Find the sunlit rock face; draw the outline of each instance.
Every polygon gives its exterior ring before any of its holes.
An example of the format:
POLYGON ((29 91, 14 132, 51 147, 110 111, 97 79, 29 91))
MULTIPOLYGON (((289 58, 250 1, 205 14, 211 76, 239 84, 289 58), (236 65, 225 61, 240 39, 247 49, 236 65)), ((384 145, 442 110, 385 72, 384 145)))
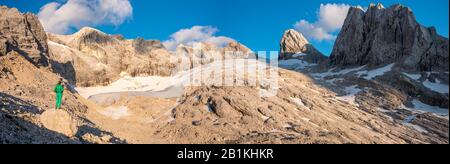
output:
POLYGON ((310 63, 318 63, 326 59, 326 57, 314 47, 310 44, 308 40, 300 33, 295 30, 291 29, 286 31, 285 32, 280 42, 280 50, 279 59, 282 60, 297 58, 301 58, 301 59, 310 63), (306 55, 295 55, 301 53, 306 55))
POLYGON ((15 51, 37 66, 48 66, 48 53, 47 38, 43 28, 36 15, 29 13, 21 13, 15 8, 9 8, 5 6, 0 6, 0 55, 5 55, 11 51, 15 51))

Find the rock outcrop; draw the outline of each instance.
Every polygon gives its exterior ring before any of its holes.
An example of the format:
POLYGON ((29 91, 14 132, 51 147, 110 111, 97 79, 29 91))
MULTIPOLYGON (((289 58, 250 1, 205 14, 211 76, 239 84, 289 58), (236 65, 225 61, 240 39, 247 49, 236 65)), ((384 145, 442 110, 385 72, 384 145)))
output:
POLYGON ((318 63, 325 60, 327 57, 325 56, 309 43, 307 39, 300 33, 295 30, 291 29, 286 31, 285 32, 280 42, 280 50, 279 59, 282 60, 297 58, 299 58, 310 63, 318 63), (295 54, 300 54, 299 53, 307 54, 296 57, 295 54))
POLYGON ((314 47, 309 42, 302 34, 293 29, 292 29, 285 31, 282 38, 281 37, 280 46, 280 50, 279 59, 282 60, 298 58, 307 62, 312 63, 319 63, 324 60, 328 58, 325 56, 314 47), (306 55, 296 56, 295 55, 295 54, 299 54, 301 53, 306 55))
POLYGON ((354 7, 350 8, 346 19, 342 29, 335 43, 334 48, 330 57, 331 65, 338 66, 347 66, 364 65, 375 66, 387 64, 395 62, 407 69, 413 71, 441 71, 445 72, 449 70, 449 50, 448 39, 437 34, 434 27, 425 27, 417 22, 411 9, 407 7, 397 4, 385 9, 381 4, 376 5, 372 4, 365 13, 362 8, 354 7))
POLYGON ((152 50, 157 49, 165 49, 164 45, 158 40, 144 40, 143 38, 137 37, 133 42, 133 46, 137 54, 147 54, 151 52, 152 50))
POLYGON ((47 38, 43 28, 41 24, 36 15, 29 13, 24 14, 19 12, 16 8, 9 8, 5 6, 0 6, 0 55, 5 55, 11 51, 15 51, 37 66, 48 66, 48 53, 47 38))

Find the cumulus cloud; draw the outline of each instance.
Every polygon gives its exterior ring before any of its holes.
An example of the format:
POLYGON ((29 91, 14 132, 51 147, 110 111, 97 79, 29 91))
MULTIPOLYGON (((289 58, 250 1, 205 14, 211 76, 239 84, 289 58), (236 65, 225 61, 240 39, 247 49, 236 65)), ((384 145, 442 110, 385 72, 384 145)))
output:
POLYGON ((346 4, 336 4, 321 4, 318 12, 317 13, 317 21, 312 23, 306 20, 300 20, 294 24, 294 28, 305 35, 307 38, 312 39, 319 41, 323 41, 332 40, 336 38, 336 36, 332 34, 340 29, 341 29, 347 15, 348 11, 351 6, 346 4))
POLYGON ((195 43, 198 42, 204 42, 208 43, 213 44, 219 47, 223 47, 225 46, 230 42, 234 41, 234 39, 228 37, 222 36, 215 36, 215 35, 218 31, 218 29, 210 26, 194 26, 188 29, 182 29, 172 34, 169 39, 163 42, 164 46, 170 50, 175 50, 177 46, 181 44, 191 46, 195 43))
POLYGON ((130 0, 69 0, 64 3, 52 2, 47 4, 40 8, 38 15, 39 18, 46 31, 59 34, 65 34, 75 29, 79 29, 85 26, 110 25, 118 26, 132 16, 133 9, 129 1, 130 0))

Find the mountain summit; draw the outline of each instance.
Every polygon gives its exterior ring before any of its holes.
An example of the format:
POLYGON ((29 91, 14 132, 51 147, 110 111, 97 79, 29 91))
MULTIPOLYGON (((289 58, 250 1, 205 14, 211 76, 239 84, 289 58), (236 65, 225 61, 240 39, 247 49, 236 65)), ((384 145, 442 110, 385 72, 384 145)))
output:
POLYGON ((285 31, 282 38, 280 42, 280 50, 279 59, 282 60, 296 58, 295 54, 300 54, 298 53, 307 54, 305 55, 296 55, 298 56, 303 56, 302 60, 312 63, 318 63, 318 62, 326 59, 326 57, 314 47, 310 44, 308 40, 300 33, 293 29, 288 29, 290 30, 285 31))
POLYGON ((364 65, 375 66, 392 63, 396 62, 404 68, 414 71, 443 71, 445 72, 449 70, 449 52, 448 39, 437 34, 435 27, 426 27, 418 23, 411 9, 400 4, 394 5, 388 8, 384 8, 382 4, 374 5, 372 3, 366 12, 360 8, 354 7, 350 8, 342 29, 335 43, 334 48, 330 57, 331 65, 338 66, 349 66, 364 65))

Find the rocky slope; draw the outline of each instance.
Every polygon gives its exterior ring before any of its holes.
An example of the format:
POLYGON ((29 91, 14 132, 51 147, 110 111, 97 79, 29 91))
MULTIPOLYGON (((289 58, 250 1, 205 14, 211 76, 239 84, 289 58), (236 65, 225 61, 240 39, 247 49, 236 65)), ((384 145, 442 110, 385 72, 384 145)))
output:
MULTIPOLYGON (((270 81, 261 80, 254 86, 248 85, 224 87, 215 85, 206 85, 199 87, 186 87, 183 94, 173 105, 154 112, 149 116, 150 120, 142 118, 133 120, 146 125, 147 129, 152 129, 147 136, 157 143, 448 143, 448 119, 434 116, 428 113, 417 114, 416 118, 411 122, 403 122, 411 113, 400 106, 407 101, 405 96, 394 89, 381 85, 378 89, 385 88, 382 92, 375 90, 365 89, 361 94, 384 97, 385 110, 392 109, 392 115, 387 115, 376 106, 383 99, 356 99, 356 104, 348 100, 345 93, 334 91, 305 74, 269 67, 268 70, 277 71, 280 76, 276 81, 270 81), (269 90, 268 84, 277 88, 276 95, 267 97, 262 95, 269 90), (418 131, 417 127, 423 128, 425 131, 418 131)), ((142 103, 147 101, 158 102, 150 98, 128 99, 124 96, 121 105, 127 107, 129 114, 117 122, 130 123, 129 118, 135 118, 141 116, 143 106, 134 106, 138 100, 142 103)), ((237 79, 236 83, 249 84, 253 77, 251 73, 246 76, 241 76, 239 71, 227 76, 243 77, 237 79)), ((218 65, 212 64, 201 69, 212 70, 218 65)), ((250 67, 255 66, 257 61, 248 61, 250 67)), ((209 75, 206 79, 215 80, 214 75, 209 75)), ((159 103, 166 102, 160 99, 159 103)))
POLYGON ((47 38, 43 28, 41 24, 36 16, 30 13, 25 14, 21 13, 15 8, 8 8, 5 6, 0 6, 0 54, 4 55, 11 51, 16 51, 34 64, 40 66, 48 66, 48 53, 47 38))
POLYGON ((437 34, 434 27, 425 27, 417 22, 411 9, 400 4, 385 8, 380 4, 377 5, 371 4, 365 13, 362 8, 355 7, 350 8, 347 17, 340 33, 337 38, 334 48, 330 57, 331 64, 335 66, 359 66, 363 65, 374 66, 378 66, 395 62, 400 66, 411 71, 418 71, 449 72, 449 50, 448 39, 437 34))
POLYGON ((63 107, 62 112, 66 119, 59 117, 45 117, 46 114, 53 115, 52 109, 54 108, 54 94, 51 90, 60 78, 45 68, 37 68, 24 57, 13 51, 5 55, 0 55, 0 143, 122 143, 123 141, 112 136, 113 135, 100 129, 95 125, 84 119, 84 115, 89 109, 86 102, 81 101, 83 98, 69 90, 65 92, 63 99, 63 107), (61 129, 61 125, 70 125, 61 129), (68 113, 67 117, 64 113, 68 113))
POLYGON ((381 114, 395 120, 403 120, 403 124, 423 133, 429 133, 439 126, 438 135, 444 138, 448 138, 448 131, 444 130, 448 125, 449 90, 448 57, 448 39, 437 35, 433 28, 426 28, 417 23, 410 9, 400 5, 395 5, 386 9, 380 4, 376 5, 372 4, 366 12, 359 8, 351 8, 343 27, 336 41, 332 54, 327 62, 305 69, 303 61, 299 61, 287 68, 307 74, 319 84, 336 93, 344 100, 357 106, 359 110, 372 112, 381 110, 381 114))
POLYGON ((286 31, 285 32, 280 42, 280 49, 279 60, 296 59, 300 59, 307 62, 312 63, 318 63, 324 61, 327 57, 325 56, 310 44, 306 38, 301 34, 295 30, 291 29, 286 31))

